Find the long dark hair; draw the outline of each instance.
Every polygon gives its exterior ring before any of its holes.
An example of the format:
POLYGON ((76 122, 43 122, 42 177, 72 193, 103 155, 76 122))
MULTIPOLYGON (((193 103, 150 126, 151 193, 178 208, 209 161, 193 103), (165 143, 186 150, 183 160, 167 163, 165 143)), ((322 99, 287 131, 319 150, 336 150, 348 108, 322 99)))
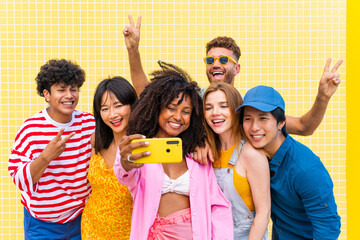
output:
POLYGON ((137 99, 137 95, 134 89, 128 81, 122 77, 117 76, 115 77, 106 79, 99 83, 96 89, 93 102, 93 111, 95 119, 96 124, 95 133, 95 152, 97 153, 104 149, 108 148, 112 142, 114 138, 112 129, 107 125, 103 121, 100 114, 101 106, 101 101, 104 94, 112 93, 122 104, 131 106, 131 109, 137 99))
POLYGON ((151 83, 144 89, 135 105, 130 117, 128 129, 128 134, 134 134, 138 133, 144 135, 149 138, 155 137, 155 136, 159 129, 159 125, 158 121, 161 110, 169 105, 175 98, 180 97, 178 104, 180 104, 186 96, 190 97, 193 108, 191 113, 190 126, 178 136, 182 139, 183 145, 183 155, 193 152, 197 146, 204 146, 205 134, 203 123, 202 101, 199 93, 199 89, 196 83, 192 81, 190 76, 183 70, 173 65, 159 61, 159 63, 161 70, 155 71, 151 74, 152 78, 151 83))

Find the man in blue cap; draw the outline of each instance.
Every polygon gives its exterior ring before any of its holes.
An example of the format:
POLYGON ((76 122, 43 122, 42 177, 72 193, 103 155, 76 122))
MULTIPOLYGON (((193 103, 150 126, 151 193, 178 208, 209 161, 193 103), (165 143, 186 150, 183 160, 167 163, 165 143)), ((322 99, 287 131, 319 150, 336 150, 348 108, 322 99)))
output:
POLYGON ((286 132, 285 117, 285 102, 279 93, 271 87, 263 86, 258 86, 249 90, 245 95, 243 104, 236 110, 241 112, 241 123, 243 126, 245 135, 255 148, 263 149, 269 160, 270 170, 271 198, 272 202, 271 211, 271 216, 273 223, 273 230, 272 240, 283 239, 290 240, 303 239, 337 239, 340 233, 340 228, 341 224, 336 205, 333 193, 333 184, 330 176, 320 159, 309 148, 295 140, 286 132))

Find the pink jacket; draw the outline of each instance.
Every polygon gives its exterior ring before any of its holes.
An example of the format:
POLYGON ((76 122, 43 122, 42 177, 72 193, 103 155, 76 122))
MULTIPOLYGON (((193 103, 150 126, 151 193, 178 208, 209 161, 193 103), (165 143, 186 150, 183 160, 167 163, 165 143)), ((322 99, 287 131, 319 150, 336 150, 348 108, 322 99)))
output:
MULTIPOLYGON (((214 171, 211 164, 207 166, 199 164, 191 158, 186 157, 186 160, 190 175, 190 188, 189 195, 190 199, 193 239, 226 239, 233 240, 233 222, 232 218, 231 205, 218 186, 214 171)), ((129 186, 129 189, 133 197, 133 208, 130 239, 135 240, 147 240, 149 229, 153 225, 158 209, 163 185, 164 173, 163 168, 161 164, 144 164, 144 166, 138 169, 133 169, 128 172, 121 165, 119 149, 116 155, 116 159, 113 167, 115 175, 121 184, 129 186)))

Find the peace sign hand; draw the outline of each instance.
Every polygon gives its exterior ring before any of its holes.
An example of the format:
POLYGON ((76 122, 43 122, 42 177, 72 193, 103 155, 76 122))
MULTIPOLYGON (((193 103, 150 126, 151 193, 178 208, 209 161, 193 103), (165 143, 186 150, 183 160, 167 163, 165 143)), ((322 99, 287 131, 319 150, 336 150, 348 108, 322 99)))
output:
POLYGON ((73 132, 64 138, 62 140, 61 136, 63 133, 65 129, 66 128, 61 128, 57 135, 53 138, 45 148, 41 154, 44 159, 49 163, 54 159, 58 158, 63 152, 65 150, 66 144, 67 141, 77 133, 73 132))
POLYGON ((328 70, 330 70, 330 66, 332 59, 328 57, 326 64, 324 68, 324 71, 319 83, 318 91, 318 95, 330 99, 335 92, 337 88, 341 81, 340 79, 340 75, 337 71, 344 59, 340 59, 333 67, 331 71, 328 70))
POLYGON ((140 40, 140 31, 142 15, 138 16, 137 24, 135 25, 132 15, 129 15, 128 18, 129 18, 130 26, 129 25, 125 26, 124 30, 123 31, 124 36, 125 44, 128 49, 138 49, 140 40))

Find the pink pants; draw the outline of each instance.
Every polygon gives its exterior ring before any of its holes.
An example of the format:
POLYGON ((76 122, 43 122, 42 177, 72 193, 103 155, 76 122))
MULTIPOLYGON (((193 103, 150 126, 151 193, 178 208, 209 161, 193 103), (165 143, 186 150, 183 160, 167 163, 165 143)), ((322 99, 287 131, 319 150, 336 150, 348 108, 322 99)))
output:
POLYGON ((163 240, 178 239, 176 240, 185 239, 183 240, 193 239, 192 231, 191 216, 191 212, 190 208, 186 208, 188 209, 181 210, 171 214, 166 217, 160 217, 158 213, 152 226, 149 231, 148 240, 163 240))

